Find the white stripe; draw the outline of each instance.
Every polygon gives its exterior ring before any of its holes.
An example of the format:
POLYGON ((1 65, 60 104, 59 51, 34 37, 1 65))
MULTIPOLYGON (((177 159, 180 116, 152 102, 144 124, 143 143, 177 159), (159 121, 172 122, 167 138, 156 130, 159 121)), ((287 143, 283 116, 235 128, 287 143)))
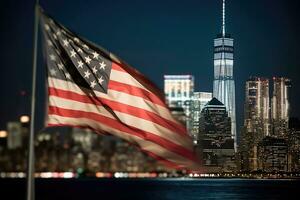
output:
MULTIPOLYGON (((162 106, 153 103, 140 97, 135 96, 125 93, 113 90, 108 90, 108 94, 103 93, 95 91, 95 93, 97 97, 125 104, 127 105, 136 107, 151 112, 160 116, 166 119, 175 123, 177 123, 177 122, 170 113, 168 109, 162 106)), ((48 83, 50 87, 53 87, 59 89, 70 91, 78 94, 85 95, 86 95, 77 85, 71 82, 53 78, 48 77, 48 83)))
MULTIPOLYGON (((184 147, 192 152, 192 141, 185 136, 177 134, 166 128, 160 125, 150 121, 124 113, 116 111, 114 112, 122 122, 129 125, 144 131, 149 132, 161 137, 174 143, 184 147)), ((115 117, 110 113, 102 106, 98 106, 94 104, 84 103, 67 99, 54 96, 49 96, 49 105, 71 110, 76 110, 81 111, 90 112, 110 118, 115 120, 115 117)))
POLYGON ((126 140, 134 144, 138 144, 142 149, 147 151, 152 152, 157 155, 178 165, 188 167, 191 169, 199 169, 199 166, 196 165, 196 163, 190 160, 170 151, 169 150, 164 148, 159 145, 149 141, 147 141, 137 136, 132 135, 113 128, 93 120, 84 118, 75 118, 63 117, 55 115, 49 115, 49 123, 52 124, 69 124, 75 126, 86 126, 90 127, 95 130, 103 130, 114 135, 126 140))
POLYGON ((120 71, 112 69, 111 71, 110 78, 112 80, 122 83, 126 83, 126 84, 134 86, 145 90, 149 92, 151 92, 146 88, 133 77, 129 74, 125 72, 120 71))

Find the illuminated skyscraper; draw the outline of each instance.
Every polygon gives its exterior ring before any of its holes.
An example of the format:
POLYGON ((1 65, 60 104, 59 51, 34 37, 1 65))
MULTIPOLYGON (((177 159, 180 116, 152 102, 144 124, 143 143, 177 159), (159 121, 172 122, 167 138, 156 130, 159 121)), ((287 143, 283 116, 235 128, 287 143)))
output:
POLYGON ((236 120, 235 97, 235 84, 233 76, 233 65, 234 61, 233 56, 234 48, 233 44, 233 40, 230 35, 225 33, 225 0, 223 0, 222 15, 222 29, 221 34, 218 35, 216 39, 214 39, 214 75, 213 92, 213 96, 222 102, 226 107, 228 114, 231 119, 231 135, 235 142, 235 148, 236 146, 237 139, 236 132, 236 120))
POLYGON ((191 103, 191 125, 192 127, 191 132, 196 142, 197 140, 197 136, 199 133, 199 120, 201 111, 205 106, 212 98, 212 93, 208 92, 194 92, 191 103))
POLYGON ((194 90, 194 77, 191 75, 164 75, 164 91, 166 99, 166 103, 167 103, 169 107, 181 107, 185 109, 189 106, 191 98, 193 94, 194 90))
POLYGON ((244 125, 248 132, 254 133, 255 137, 261 139, 269 134, 270 125, 269 108, 269 80, 265 78, 256 77, 252 77, 247 80, 246 84, 245 103, 245 112, 244 125))
POLYGON ((236 167, 234 161, 234 141, 231 137, 231 122, 225 107, 224 104, 215 98, 214 98, 208 102, 202 110, 200 116, 199 125, 200 131, 199 129, 198 143, 202 151, 202 158, 204 166, 208 172, 223 172, 234 171, 236 167))
POLYGON ((273 135, 276 137, 286 137, 287 135, 288 128, 289 112, 289 88, 291 87, 291 83, 290 79, 282 77, 274 77, 273 80, 273 89, 272 104, 271 111, 273 130, 273 135))
POLYGON ((190 106, 192 98, 194 91, 194 77, 191 75, 164 75, 164 91, 167 105, 169 106, 174 117, 178 120, 183 122, 186 126, 188 131, 191 132, 190 106))
POLYGON ((240 147, 242 157, 243 169, 252 171, 258 170, 259 165, 258 154, 258 150, 259 144, 265 136, 269 135, 270 124, 269 109, 269 80, 265 78, 251 77, 246 81, 245 92, 244 121, 244 125, 242 137, 242 141, 240 147))

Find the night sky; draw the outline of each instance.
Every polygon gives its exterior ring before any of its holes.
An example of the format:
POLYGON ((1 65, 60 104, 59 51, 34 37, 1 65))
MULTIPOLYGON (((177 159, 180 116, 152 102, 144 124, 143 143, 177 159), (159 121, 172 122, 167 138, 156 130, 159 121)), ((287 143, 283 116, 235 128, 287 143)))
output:
MULTIPOLYGON (((46 12, 68 28, 80 35, 114 53, 154 81, 159 87, 163 89, 163 74, 191 74, 195 76, 196 91, 212 91, 213 81, 213 40, 221 29, 221 0, 192 0, 178 1, 156 0, 122 1, 54 0, 49 1, 41 0, 40 4, 46 12)), ((299 1, 273 0, 262 0, 240 1, 227 0, 226 13, 226 32, 231 34, 235 41, 235 56, 234 73, 236 85, 236 94, 238 126, 242 125, 243 116, 244 88, 245 82, 249 76, 262 76, 270 78, 274 76, 285 76, 292 79, 291 98, 291 116, 300 117, 300 107, 297 103, 300 97, 300 59, 299 48, 300 42, 299 1)), ((17 120, 21 114, 29 114, 32 71, 32 50, 34 2, 21 0, 2 0, 0 4, 0 18, 1 26, 0 37, 1 41, 0 56, 1 74, 0 85, 2 94, 0 108, 1 115, 0 122, 0 129, 5 129, 7 121, 17 120)), ((45 76, 40 39, 39 44, 37 103, 37 128, 41 128, 43 124, 45 101, 45 76)))

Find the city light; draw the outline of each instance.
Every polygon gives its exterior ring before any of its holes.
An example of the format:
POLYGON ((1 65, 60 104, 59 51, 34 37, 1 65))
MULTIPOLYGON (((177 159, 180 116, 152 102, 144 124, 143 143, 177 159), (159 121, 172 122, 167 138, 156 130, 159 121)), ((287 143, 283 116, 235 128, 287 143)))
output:
POLYGON ((25 115, 24 115, 20 117, 20 122, 23 123, 28 123, 30 120, 29 116, 25 115))
POLYGON ((0 138, 6 138, 8 134, 7 135, 7 131, 1 130, 0 133, 0 138))

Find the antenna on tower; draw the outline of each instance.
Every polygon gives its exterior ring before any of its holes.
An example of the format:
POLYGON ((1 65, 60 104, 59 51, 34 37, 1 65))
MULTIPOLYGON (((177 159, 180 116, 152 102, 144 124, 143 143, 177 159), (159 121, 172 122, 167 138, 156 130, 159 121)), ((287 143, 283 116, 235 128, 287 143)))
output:
POLYGON ((225 0, 223 0, 222 9, 222 36, 225 37, 225 0))

